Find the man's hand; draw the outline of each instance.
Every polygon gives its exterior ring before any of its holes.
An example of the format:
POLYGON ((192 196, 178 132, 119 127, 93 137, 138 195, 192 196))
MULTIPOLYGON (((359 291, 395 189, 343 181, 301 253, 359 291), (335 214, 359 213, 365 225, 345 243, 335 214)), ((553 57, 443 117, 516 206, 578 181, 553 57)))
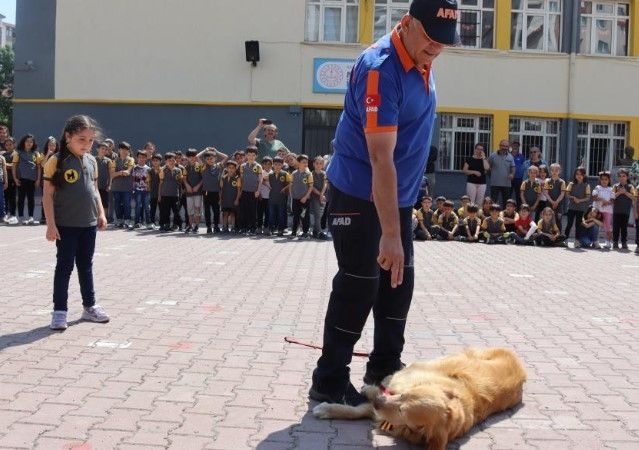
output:
POLYGON ((268 119, 262 118, 258 120, 258 125, 260 128, 264 128, 265 124, 263 123, 268 119))
POLYGON ((47 224, 46 235, 46 240, 54 242, 52 241, 61 240, 60 235, 56 225, 52 224, 47 224))
POLYGON ((98 230, 102 231, 106 230, 107 226, 107 220, 104 214, 101 214, 98 218, 97 226, 98 230))
POLYGON ((402 284, 403 280, 404 266, 404 253, 400 235, 395 235, 391 236, 383 234, 382 235, 379 246, 379 254, 377 261, 381 268, 391 272, 391 287, 394 288, 402 284))
POLYGON ((255 198, 259 198, 260 196, 260 195, 259 191, 256 191, 255 194, 255 198))

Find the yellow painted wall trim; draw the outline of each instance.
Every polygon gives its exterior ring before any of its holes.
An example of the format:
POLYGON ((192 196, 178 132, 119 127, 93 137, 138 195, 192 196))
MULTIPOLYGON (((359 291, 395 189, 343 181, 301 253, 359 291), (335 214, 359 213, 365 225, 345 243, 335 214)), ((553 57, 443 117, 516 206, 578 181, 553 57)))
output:
POLYGON ((504 139, 509 139, 509 120, 510 114, 506 111, 494 111, 493 114, 492 146, 492 149, 499 149, 499 142, 504 139))
POLYGON ((511 30, 511 0, 496 0, 496 15, 495 28, 496 38, 495 47, 500 50, 510 50, 511 30))
POLYGON ((639 160, 639 116, 630 121, 629 131, 628 142, 627 144, 635 148, 634 158, 639 160))
POLYGON ((358 39, 361 44, 371 44, 373 41, 373 31, 374 9, 374 0, 360 0, 359 17, 359 30, 358 39))
POLYGON ((629 48, 629 56, 639 56, 639 0, 633 0, 630 6, 630 25, 629 48))

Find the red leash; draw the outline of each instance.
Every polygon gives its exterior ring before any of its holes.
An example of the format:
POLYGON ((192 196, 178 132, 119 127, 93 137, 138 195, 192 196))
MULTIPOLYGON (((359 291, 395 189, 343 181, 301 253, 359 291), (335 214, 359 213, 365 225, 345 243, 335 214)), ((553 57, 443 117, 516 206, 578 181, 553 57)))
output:
MULTIPOLYGON (((321 346, 316 344, 303 342, 296 339, 292 337, 285 337, 284 340, 288 343, 296 344, 299 345, 315 349, 321 350, 324 348, 321 346)), ((365 352, 353 352, 353 356, 362 357, 369 357, 369 354, 365 352)))

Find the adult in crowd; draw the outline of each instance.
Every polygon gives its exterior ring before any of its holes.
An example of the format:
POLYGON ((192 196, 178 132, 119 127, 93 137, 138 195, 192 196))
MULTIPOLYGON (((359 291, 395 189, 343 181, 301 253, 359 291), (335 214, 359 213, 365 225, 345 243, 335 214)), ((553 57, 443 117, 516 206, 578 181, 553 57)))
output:
MULTIPOLYGON (((435 164, 438 158, 438 151, 437 146, 431 145, 427 163, 426 168, 426 176, 428 180, 428 195, 433 196, 435 195, 436 174, 435 173, 435 164)), ((421 201, 420 197, 416 201, 421 201)))
POLYGON ((527 174, 530 167, 534 165, 539 168, 542 164, 547 166, 547 163, 542 159, 541 151, 539 147, 534 146, 529 149, 529 158, 523 164, 523 173, 527 174))
POLYGON ((5 150, 6 150, 5 145, 6 140, 9 138, 9 131, 8 126, 4 124, 0 124, 0 151, 5 150))
POLYGON ((463 166, 463 172, 467 175, 466 192, 470 198, 470 202, 480 205, 485 196, 486 188, 486 173, 490 168, 489 162, 487 161, 483 144, 477 143, 474 148, 473 155, 467 158, 463 166))
POLYGON ((412 0, 409 11, 393 31, 363 52, 354 68, 348 85, 343 113, 336 130, 335 151, 328 169, 328 178, 331 184, 330 227, 338 263, 325 319, 322 357, 318 361, 309 395, 312 400, 357 405, 367 401, 350 382, 350 365, 354 345, 359 339, 371 308, 374 315, 374 342, 364 378, 365 383, 374 384, 403 367, 400 359, 404 343, 404 331, 413 293, 414 278, 412 232, 412 212, 426 164, 434 126, 436 105, 435 84, 431 64, 446 46, 456 43, 457 0, 412 0), (452 14, 441 14, 444 9, 452 14))
POLYGON ((515 165, 515 174, 511 184, 511 198, 515 199, 517 203, 517 207, 521 206, 520 191, 521 185, 523 181, 524 177, 527 172, 524 172, 523 165, 526 159, 526 158, 520 151, 520 143, 517 141, 513 141, 511 144, 511 154, 513 158, 515 165))
POLYGON ((508 140, 502 140, 499 145, 499 149, 491 154, 488 160, 490 168, 490 197, 498 204, 505 208, 505 202, 509 199, 515 172, 515 165, 513 156, 509 152, 510 146, 508 140), (499 200, 501 197, 501 203, 499 200))
POLYGON ((278 150, 286 148, 285 144, 276 138, 278 134, 278 128, 271 120, 262 118, 258 120, 258 124, 256 128, 251 131, 248 137, 249 145, 258 147, 258 153, 257 160, 260 161, 267 156, 273 159, 277 154, 278 150), (259 132, 262 132, 263 136, 262 138, 258 138, 259 132))

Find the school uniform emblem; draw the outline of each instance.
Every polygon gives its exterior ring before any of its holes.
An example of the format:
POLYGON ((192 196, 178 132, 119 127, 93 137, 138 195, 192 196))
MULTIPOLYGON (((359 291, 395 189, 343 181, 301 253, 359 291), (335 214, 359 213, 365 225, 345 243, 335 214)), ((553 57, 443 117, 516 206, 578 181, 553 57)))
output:
POLYGON ((67 183, 72 184, 78 181, 79 177, 79 175, 77 171, 73 169, 69 169, 64 172, 64 178, 67 183))

